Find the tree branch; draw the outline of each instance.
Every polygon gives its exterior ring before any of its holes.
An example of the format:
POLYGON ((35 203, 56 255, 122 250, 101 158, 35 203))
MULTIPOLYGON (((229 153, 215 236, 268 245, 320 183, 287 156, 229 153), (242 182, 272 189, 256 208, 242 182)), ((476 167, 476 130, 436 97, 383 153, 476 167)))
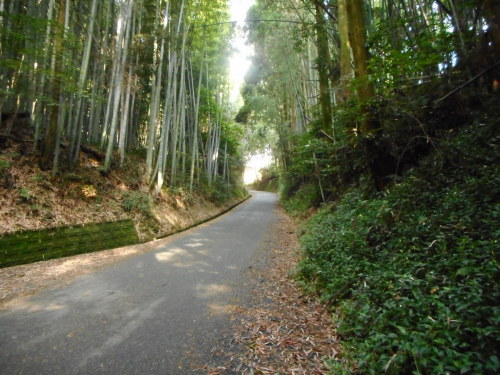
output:
POLYGON ((453 18, 453 14, 450 9, 449 9, 445 6, 441 0, 435 0, 436 2, 447 15, 453 18))
POLYGON ((473 77, 447 94, 441 98, 435 101, 434 104, 437 104, 444 100, 455 93, 459 91, 479 78, 494 68, 500 65, 500 61, 498 61, 480 73, 473 77))
POLYGON ((337 18, 327 7, 322 1, 316 0, 311 0, 313 3, 317 5, 325 11, 329 18, 335 22, 337 22, 337 18))

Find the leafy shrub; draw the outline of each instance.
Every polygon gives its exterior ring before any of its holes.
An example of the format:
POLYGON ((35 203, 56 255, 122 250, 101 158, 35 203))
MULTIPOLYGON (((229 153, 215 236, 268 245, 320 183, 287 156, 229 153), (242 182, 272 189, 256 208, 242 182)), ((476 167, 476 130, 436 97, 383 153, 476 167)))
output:
POLYGON ((19 190, 19 194, 22 200, 22 201, 27 202, 31 201, 33 197, 32 193, 26 188, 24 187, 20 187, 19 190))
POLYGON ((184 203, 189 203, 193 200, 193 196, 185 186, 178 186, 176 187, 168 187, 168 194, 175 197, 175 198, 184 203))
POLYGON ((86 184, 81 187, 81 191, 82 195, 86 198, 96 198, 97 196, 97 190, 94 185, 90 184, 86 184))
POLYGON ((237 184, 239 185, 233 186, 232 193, 232 195, 237 199, 243 199, 248 197, 249 196, 249 192, 248 191, 242 184, 237 184))
POLYGON ((312 182, 301 186, 299 190, 290 198, 282 201, 284 207, 290 214, 298 216, 305 213, 308 209, 308 208, 317 206, 321 200, 321 196, 319 188, 317 182, 316 184, 312 182))
POLYGON ((352 100, 347 100, 336 108, 335 115, 335 131, 330 135, 325 132, 321 133, 320 138, 310 132, 292 137, 293 151, 286 162, 287 167, 280 177, 280 196, 283 201, 291 200, 293 206, 297 206, 295 214, 299 214, 298 210, 306 210, 312 206, 318 207, 323 200, 319 187, 320 183, 325 200, 330 200, 341 196, 348 187, 359 184, 367 173, 369 164, 364 151, 364 145, 365 139, 356 132, 354 124, 361 119, 356 108, 356 102, 352 100), (308 198, 304 191, 299 191, 303 185, 317 186, 317 197, 308 198), (306 202, 301 202, 301 198, 306 198, 306 202))
POLYGON ((227 182, 220 179, 215 179, 217 180, 212 181, 211 185, 206 185, 202 186, 202 191, 205 197, 211 202, 217 204, 221 204, 227 201, 232 198, 233 191, 231 185, 228 186, 227 182))
POLYGON ((153 216, 152 209, 152 201, 150 195, 146 193, 138 191, 130 191, 123 194, 122 206, 125 211, 137 211, 147 216, 153 216))
MULTIPOLYGON (((345 341, 346 355, 352 365, 343 367, 362 374, 496 374, 500 369, 497 346, 500 335, 498 325, 500 318, 497 256, 500 233, 498 226, 500 207, 495 193, 500 185, 500 171, 497 148, 499 141, 492 127, 463 129, 451 142, 443 145, 440 153, 424 160, 420 166, 385 193, 369 197, 358 188, 350 191, 335 205, 320 211, 305 226, 305 235, 301 238, 304 258, 299 267, 299 277, 306 286, 318 290, 324 299, 336 306, 335 314, 339 322, 339 332, 345 341)), ((339 362, 332 369, 338 370, 339 362)))
POLYGON ((41 173, 38 173, 34 175, 31 179, 34 181, 40 182, 45 180, 46 178, 46 176, 45 175, 41 173))
POLYGON ((0 159, 0 173, 1 173, 9 169, 11 164, 7 161, 2 159, 0 159))
POLYGON ((277 166, 274 164, 266 168, 261 168, 259 172, 260 174, 260 178, 251 184, 251 188, 257 190, 262 191, 277 192, 279 189, 279 171, 277 166))

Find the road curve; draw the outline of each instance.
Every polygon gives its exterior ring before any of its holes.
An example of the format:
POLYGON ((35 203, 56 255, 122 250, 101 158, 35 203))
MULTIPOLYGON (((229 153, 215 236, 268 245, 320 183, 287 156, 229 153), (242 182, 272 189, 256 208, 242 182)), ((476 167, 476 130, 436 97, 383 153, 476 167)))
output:
POLYGON ((209 361, 212 349, 228 330, 230 315, 240 303, 244 303, 248 290, 247 272, 270 236, 275 219, 276 195, 255 191, 252 198, 229 213, 209 223, 175 236, 169 243, 150 252, 120 261, 89 274, 78 277, 68 285, 43 291, 18 303, 15 307, 0 312, 0 374, 15 374, 191 374, 209 361))

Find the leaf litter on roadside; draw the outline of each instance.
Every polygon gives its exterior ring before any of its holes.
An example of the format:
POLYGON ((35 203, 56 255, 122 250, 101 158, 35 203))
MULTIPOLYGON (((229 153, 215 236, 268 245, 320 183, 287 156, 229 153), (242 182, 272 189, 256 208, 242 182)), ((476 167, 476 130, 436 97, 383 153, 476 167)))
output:
POLYGON ((207 375, 232 374, 254 375, 261 374, 326 374, 328 370, 325 359, 336 358, 341 349, 331 317, 324 305, 312 296, 306 296, 291 276, 299 258, 299 245, 296 233, 296 224, 280 210, 273 240, 268 243, 271 254, 266 255, 267 262, 251 269, 252 277, 257 281, 253 291, 253 304, 246 311, 234 318, 234 334, 229 352, 219 348, 214 348, 214 354, 223 357, 222 366, 205 368, 207 375))

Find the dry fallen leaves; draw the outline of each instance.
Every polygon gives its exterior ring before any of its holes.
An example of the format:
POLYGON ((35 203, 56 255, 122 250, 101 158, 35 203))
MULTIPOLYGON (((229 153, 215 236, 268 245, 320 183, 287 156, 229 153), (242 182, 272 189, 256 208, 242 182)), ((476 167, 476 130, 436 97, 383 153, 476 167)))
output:
POLYGON ((270 254, 265 257, 269 260, 251 270, 253 279, 257 281, 253 291, 254 302, 252 306, 236 318, 234 326, 235 333, 232 339, 232 352, 217 351, 222 355, 222 366, 205 369, 209 375, 226 374, 326 374, 328 370, 323 359, 336 357, 341 349, 332 320, 324 305, 312 296, 306 296, 291 276, 291 272, 296 265, 299 257, 299 246, 296 231, 296 224, 280 210, 274 238, 268 242, 270 254))

